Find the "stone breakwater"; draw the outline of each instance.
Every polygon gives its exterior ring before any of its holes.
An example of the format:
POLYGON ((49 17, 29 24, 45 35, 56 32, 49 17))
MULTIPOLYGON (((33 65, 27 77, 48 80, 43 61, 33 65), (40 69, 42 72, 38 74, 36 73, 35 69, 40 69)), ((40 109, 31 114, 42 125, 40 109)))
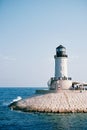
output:
POLYGON ((10 108, 14 110, 19 110, 27 112, 45 112, 60 113, 76 112, 87 112, 87 91, 83 91, 83 92, 72 90, 74 91, 68 90, 63 90, 56 93, 51 93, 32 97, 31 98, 23 99, 17 102, 15 102, 9 105, 10 108))

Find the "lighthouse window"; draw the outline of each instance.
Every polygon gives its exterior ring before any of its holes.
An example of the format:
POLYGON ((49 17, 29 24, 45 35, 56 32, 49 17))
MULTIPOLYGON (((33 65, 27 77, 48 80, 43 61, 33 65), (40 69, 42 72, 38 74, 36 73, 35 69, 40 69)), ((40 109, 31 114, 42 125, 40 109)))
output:
POLYGON ((65 51, 65 48, 60 48, 59 51, 65 51))

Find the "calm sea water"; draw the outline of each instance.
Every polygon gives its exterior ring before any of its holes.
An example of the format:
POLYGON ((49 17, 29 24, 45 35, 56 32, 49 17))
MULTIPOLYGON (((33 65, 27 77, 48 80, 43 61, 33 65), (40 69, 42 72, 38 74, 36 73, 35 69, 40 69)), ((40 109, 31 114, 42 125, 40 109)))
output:
POLYGON ((21 96, 22 98, 26 98, 30 96, 34 95, 35 91, 38 88, 0 88, 0 130, 87 130, 87 114, 85 113, 62 114, 42 113, 27 113, 16 111, 12 111, 8 108, 8 104, 14 99, 18 96, 21 96))

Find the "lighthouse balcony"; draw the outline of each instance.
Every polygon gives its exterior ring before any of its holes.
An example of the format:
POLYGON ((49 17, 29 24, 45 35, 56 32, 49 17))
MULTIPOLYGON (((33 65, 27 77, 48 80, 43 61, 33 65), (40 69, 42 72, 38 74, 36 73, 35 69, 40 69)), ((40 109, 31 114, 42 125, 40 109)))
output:
POLYGON ((58 54, 53 56, 55 57, 53 58, 62 57, 68 57, 68 55, 64 54, 58 54))
POLYGON ((72 78, 70 77, 55 77, 51 79, 55 80, 72 80, 72 78))

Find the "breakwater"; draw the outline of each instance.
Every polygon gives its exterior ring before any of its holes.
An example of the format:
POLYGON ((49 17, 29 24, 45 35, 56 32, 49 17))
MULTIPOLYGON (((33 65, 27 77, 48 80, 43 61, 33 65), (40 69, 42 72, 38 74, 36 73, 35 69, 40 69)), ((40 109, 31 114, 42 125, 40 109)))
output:
POLYGON ((9 105, 10 108, 14 110, 19 110, 27 112, 34 112, 32 111, 39 112, 45 112, 60 113, 81 112, 87 112, 87 91, 82 91, 81 93, 78 89, 78 91, 74 90, 61 90, 57 93, 50 93, 41 95, 37 95, 33 97, 30 97, 26 99, 23 99, 19 101, 13 103, 9 105))

